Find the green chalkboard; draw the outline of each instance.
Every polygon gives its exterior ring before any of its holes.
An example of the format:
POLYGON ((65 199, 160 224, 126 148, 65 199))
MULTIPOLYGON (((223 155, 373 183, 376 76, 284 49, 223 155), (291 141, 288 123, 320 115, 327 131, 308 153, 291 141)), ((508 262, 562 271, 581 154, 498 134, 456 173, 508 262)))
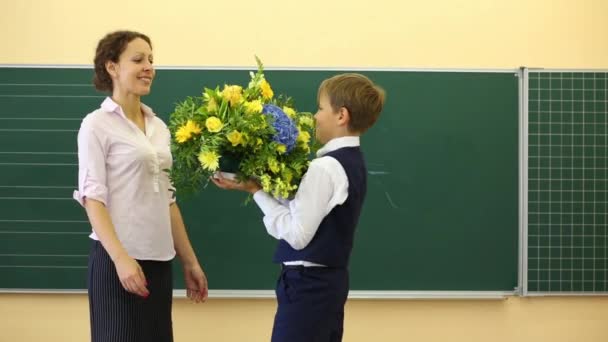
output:
MULTIPOLYGON (((473 291, 511 291, 517 286, 518 256, 518 78, 515 72, 449 71, 361 71, 386 89, 389 98, 378 124, 361 139, 369 168, 368 194, 357 233, 351 265, 351 286, 352 290, 473 291)), ((0 289, 81 289, 86 287, 86 269, 90 228, 83 210, 71 197, 77 183, 76 135, 82 118, 102 102, 104 95, 96 92, 91 85, 91 68, 10 67, 0 67, 0 289)), ((266 234, 258 208, 253 203, 244 207, 244 194, 221 191, 211 186, 194 198, 179 199, 192 242, 208 275, 211 289, 238 290, 273 289, 279 268, 270 262, 276 242, 266 234)), ((204 85, 248 82, 248 70, 158 69, 152 95, 143 99, 162 119, 167 119, 175 104, 186 96, 200 93, 204 85)), ((299 110, 315 111, 317 86, 323 79, 339 72, 330 70, 267 70, 266 75, 276 93, 284 93, 294 97, 299 110)), ((183 288, 183 282, 176 267, 176 288, 183 288)))
POLYGON ((526 292, 569 293, 608 293, 608 226, 607 217, 608 186, 607 154, 608 146, 608 72, 574 72, 533 70, 527 73, 528 121, 527 240, 527 273, 526 292))

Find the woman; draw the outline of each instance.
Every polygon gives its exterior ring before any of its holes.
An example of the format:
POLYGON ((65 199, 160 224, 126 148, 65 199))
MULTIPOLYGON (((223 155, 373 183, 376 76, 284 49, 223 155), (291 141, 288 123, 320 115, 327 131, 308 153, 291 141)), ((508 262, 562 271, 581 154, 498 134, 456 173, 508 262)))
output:
POLYGON ((198 303, 207 299, 207 280, 189 241, 180 212, 173 195, 174 191, 165 170, 171 168, 170 134, 165 124, 139 98, 149 93, 155 74, 150 38, 141 33, 128 31, 118 31, 109 34, 99 41, 94 62, 95 71, 94 84, 98 90, 111 92, 98 109, 87 115, 82 122, 78 136, 79 174, 79 189, 73 195, 86 210, 93 231, 90 236, 93 240, 89 257, 88 286, 92 342, 173 341, 171 312, 172 294, 172 278, 171 261, 177 253, 182 262, 188 298, 198 303))

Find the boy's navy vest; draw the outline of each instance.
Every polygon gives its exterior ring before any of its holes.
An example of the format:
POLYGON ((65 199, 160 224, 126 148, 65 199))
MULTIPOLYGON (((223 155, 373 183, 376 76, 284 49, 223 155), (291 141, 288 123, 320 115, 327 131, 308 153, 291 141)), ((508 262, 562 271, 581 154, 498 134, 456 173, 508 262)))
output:
POLYGON ((367 184, 367 172, 362 153, 359 147, 346 147, 329 152, 325 155, 335 158, 342 166, 348 178, 348 197, 343 204, 335 206, 322 221, 315 235, 309 244, 301 250, 295 250, 284 240, 280 240, 274 256, 274 262, 280 263, 288 261, 297 261, 301 260, 320 264, 330 267, 347 268, 353 244, 355 228, 358 222, 366 192, 367 184))

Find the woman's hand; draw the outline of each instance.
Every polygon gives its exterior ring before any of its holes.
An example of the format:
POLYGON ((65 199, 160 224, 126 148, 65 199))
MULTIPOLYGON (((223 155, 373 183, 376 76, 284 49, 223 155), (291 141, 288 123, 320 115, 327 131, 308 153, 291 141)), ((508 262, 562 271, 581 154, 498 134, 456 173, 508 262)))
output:
POLYGON ((198 263, 192 265, 184 265, 183 274, 184 272, 185 284, 187 293, 187 297, 194 302, 198 303, 206 301, 208 294, 208 286, 207 279, 204 272, 198 263))
POLYGON ((141 266, 132 258, 128 254, 123 254, 114 261, 114 262, 118 276, 123 287, 128 292, 136 294, 145 298, 149 297, 149 291, 147 288, 147 282, 141 266))

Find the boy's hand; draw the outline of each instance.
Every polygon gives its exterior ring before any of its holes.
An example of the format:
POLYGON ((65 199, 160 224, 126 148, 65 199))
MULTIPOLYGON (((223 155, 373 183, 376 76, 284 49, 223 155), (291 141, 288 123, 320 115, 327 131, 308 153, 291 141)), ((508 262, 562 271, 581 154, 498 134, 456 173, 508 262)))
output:
POLYGON ((223 189, 238 190, 248 192, 254 195, 258 191, 262 189, 258 183, 251 179, 244 182, 236 181, 237 180, 232 180, 222 177, 221 173, 219 173, 211 178, 212 182, 217 186, 223 189))

